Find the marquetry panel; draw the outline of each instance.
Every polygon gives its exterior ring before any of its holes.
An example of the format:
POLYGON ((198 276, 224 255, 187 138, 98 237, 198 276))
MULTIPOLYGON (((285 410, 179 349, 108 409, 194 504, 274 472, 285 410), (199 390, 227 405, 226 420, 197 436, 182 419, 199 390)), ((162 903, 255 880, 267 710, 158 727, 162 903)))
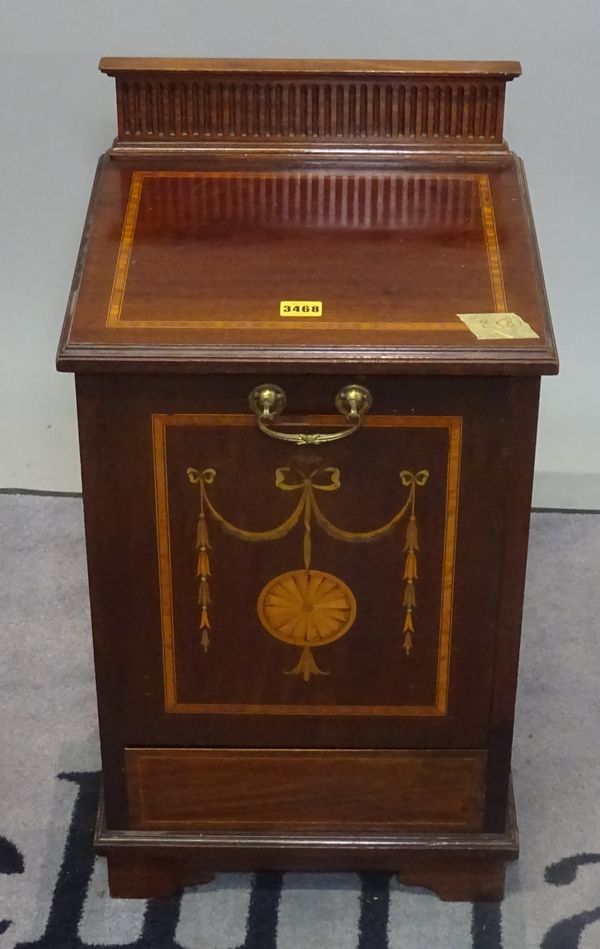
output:
MULTIPOLYGON (((257 434, 252 415, 181 414, 152 417, 165 711, 178 714, 425 717, 444 717, 448 708, 462 422, 459 417, 368 415, 360 439, 363 467, 355 465, 356 449, 348 438, 329 448, 326 467, 318 467, 306 478, 304 458, 257 434), (323 619, 324 628, 306 639, 290 613, 287 597, 309 603, 323 619), (282 632, 275 616, 269 615, 270 602, 284 607, 287 624, 282 632), (315 601, 314 585, 335 608, 330 616, 315 601), (413 578, 417 584, 420 615, 416 620, 413 578), (242 468, 231 464, 233 455, 244 459, 242 468), (304 591, 303 581, 308 575, 311 589, 304 591), (366 635, 366 616, 374 625, 366 635), (409 457, 414 471, 403 470, 409 457), (294 595, 297 580, 303 595, 294 595), (416 517, 424 509, 422 524, 416 517)), ((339 419, 330 415, 294 420, 318 429, 339 428, 339 419)))

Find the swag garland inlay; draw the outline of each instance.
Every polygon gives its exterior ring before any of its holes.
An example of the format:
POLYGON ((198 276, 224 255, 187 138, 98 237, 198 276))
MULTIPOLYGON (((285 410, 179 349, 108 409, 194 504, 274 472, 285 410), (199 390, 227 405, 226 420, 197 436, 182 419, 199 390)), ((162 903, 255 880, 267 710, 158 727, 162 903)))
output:
POLYGON ((187 473, 190 483, 199 487, 200 506, 196 537, 198 591, 201 643, 206 653, 210 643, 210 544, 207 513, 229 534, 244 542, 276 541, 290 533, 302 519, 304 528, 303 545, 303 568, 285 572, 269 581, 258 596, 257 612, 262 625, 275 638, 301 648, 300 657, 295 667, 285 674, 301 675, 306 683, 312 675, 328 675, 316 663, 311 649, 330 643, 346 634, 356 618, 357 604, 351 589, 342 579, 311 567, 313 521, 333 539, 353 543, 373 542, 389 534, 406 517, 403 605, 405 612, 403 628, 403 649, 408 657, 413 649, 414 620, 413 614, 417 604, 415 583, 418 579, 417 561, 418 535, 416 512, 416 489, 425 485, 429 477, 429 471, 399 471, 401 484, 410 490, 404 504, 386 523, 370 531, 356 532, 337 527, 321 510, 315 491, 335 492, 342 486, 339 468, 329 466, 316 468, 308 475, 288 467, 278 467, 275 472, 275 487, 283 491, 300 492, 298 503, 283 522, 268 530, 250 531, 236 526, 219 512, 210 499, 207 489, 218 475, 214 468, 198 469, 189 466, 187 473))

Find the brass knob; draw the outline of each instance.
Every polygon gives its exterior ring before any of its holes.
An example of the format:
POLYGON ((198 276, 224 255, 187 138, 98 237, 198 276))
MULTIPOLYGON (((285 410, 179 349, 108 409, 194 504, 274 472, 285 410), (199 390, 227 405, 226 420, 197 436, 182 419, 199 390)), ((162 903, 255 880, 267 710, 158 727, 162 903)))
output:
POLYGON ((372 397, 369 391, 364 387, 360 385, 348 385, 341 389, 336 396, 335 401, 336 408, 351 421, 356 422, 372 407, 372 397))
POLYGON ((249 405, 259 418, 265 422, 269 422, 282 412, 286 404, 286 396, 284 391, 279 386, 272 384, 264 384, 254 388, 249 396, 249 405))

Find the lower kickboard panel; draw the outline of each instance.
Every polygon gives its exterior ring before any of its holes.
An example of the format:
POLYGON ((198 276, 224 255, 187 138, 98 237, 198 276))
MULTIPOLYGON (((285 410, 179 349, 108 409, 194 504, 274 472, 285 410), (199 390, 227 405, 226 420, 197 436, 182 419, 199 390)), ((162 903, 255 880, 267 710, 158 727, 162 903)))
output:
POLYGON ((404 827, 476 831, 482 828, 486 751, 413 751, 268 749, 126 748, 125 760, 131 828, 141 830, 215 830, 342 829, 358 828, 386 831, 404 827))

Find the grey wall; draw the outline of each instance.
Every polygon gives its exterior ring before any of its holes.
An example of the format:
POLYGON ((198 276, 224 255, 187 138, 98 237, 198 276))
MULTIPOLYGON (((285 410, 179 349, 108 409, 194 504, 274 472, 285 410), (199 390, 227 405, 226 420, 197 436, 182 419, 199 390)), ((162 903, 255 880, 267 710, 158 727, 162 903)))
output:
POLYGON ((107 147, 114 134, 114 83, 95 71, 100 55, 139 55, 521 59, 525 75, 508 87, 506 137, 526 161, 540 244, 562 361, 562 376, 544 381, 535 498, 537 505, 600 507, 600 321, 598 315, 600 268, 596 222, 599 198, 600 110, 598 106, 600 7, 596 0, 571 0, 569 4, 542 0, 251 0, 178 0, 0 0, 0 318, 2 325, 0 364, 0 485, 77 491, 79 479, 72 377, 53 372, 54 355, 97 155, 107 147))

